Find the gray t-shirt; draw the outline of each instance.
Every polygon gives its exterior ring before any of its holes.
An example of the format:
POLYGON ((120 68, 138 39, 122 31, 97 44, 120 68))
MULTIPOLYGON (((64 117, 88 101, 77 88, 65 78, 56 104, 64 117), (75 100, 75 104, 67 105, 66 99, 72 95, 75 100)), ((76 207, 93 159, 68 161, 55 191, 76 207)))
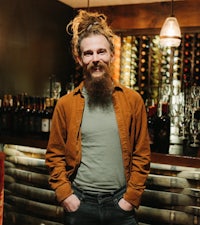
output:
POLYGON ((125 176, 123 164, 121 147, 120 142, 117 123, 113 106, 112 104, 107 108, 102 108, 98 106, 90 108, 87 102, 87 95, 84 94, 86 101, 83 116, 81 128, 82 142, 82 158, 81 163, 74 181, 73 184, 79 188, 92 193, 99 192, 108 192, 116 190, 124 186, 125 184, 125 176))

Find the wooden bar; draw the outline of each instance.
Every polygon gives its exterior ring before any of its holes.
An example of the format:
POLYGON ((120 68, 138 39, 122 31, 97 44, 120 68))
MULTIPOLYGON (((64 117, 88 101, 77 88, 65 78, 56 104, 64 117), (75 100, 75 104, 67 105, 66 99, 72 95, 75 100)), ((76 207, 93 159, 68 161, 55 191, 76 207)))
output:
POLYGON ((198 157, 183 156, 173 155, 169 155, 157 153, 152 153, 151 160, 154 163, 167 164, 180 166, 184 166, 191 167, 200 168, 200 158, 198 157))

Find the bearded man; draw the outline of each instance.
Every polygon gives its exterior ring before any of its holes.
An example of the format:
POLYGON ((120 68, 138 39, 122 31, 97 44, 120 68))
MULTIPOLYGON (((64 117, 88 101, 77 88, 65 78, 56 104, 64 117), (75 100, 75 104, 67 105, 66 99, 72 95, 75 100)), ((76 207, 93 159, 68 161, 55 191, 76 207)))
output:
POLYGON ((49 182, 56 195, 58 202, 64 207, 64 221, 65 225, 137 225, 135 209, 139 207, 146 180, 149 172, 150 164, 150 151, 146 112, 143 100, 139 94, 133 90, 123 86, 112 79, 111 68, 114 58, 114 34, 108 25, 105 14, 94 13, 80 10, 78 14, 69 25, 73 31, 72 46, 74 58, 82 68, 84 79, 81 84, 68 94, 60 98, 55 108, 52 121, 52 126, 46 154, 46 164, 49 169, 50 175, 49 182))

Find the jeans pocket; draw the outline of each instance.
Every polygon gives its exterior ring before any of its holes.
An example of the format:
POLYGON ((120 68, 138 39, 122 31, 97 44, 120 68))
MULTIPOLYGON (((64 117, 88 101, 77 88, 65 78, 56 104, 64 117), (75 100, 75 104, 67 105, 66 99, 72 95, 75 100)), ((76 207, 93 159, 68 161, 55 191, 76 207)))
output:
POLYGON ((114 199, 114 202, 115 208, 123 213, 127 214, 131 213, 132 215, 134 211, 134 209, 130 210, 124 210, 124 209, 120 207, 119 202, 121 198, 119 199, 115 198, 117 199, 114 199))

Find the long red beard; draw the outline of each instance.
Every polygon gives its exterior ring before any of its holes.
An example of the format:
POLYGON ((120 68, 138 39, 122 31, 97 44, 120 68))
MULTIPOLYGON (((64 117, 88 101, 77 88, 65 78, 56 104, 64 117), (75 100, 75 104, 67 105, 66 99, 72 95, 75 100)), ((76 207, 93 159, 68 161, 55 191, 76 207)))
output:
POLYGON ((88 94, 89 98, 89 106, 100 106, 105 107, 109 106, 112 101, 112 97, 113 87, 112 80, 109 72, 106 68, 108 67, 101 63, 97 66, 103 67, 106 72, 100 77, 92 77, 91 73, 90 72, 93 68, 93 66, 89 66, 87 70, 84 74, 85 74, 85 79, 84 84, 88 94))

